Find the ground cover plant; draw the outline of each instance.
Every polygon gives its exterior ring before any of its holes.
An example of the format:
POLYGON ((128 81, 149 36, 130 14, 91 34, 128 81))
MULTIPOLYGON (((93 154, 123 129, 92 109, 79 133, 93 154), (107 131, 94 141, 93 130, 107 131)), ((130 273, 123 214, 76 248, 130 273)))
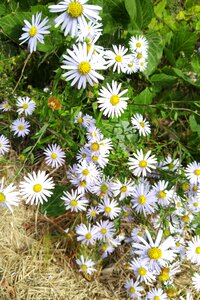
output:
MULTIPOLYGON (((99 0, 29 1, 1 1, 0 8, 1 73, 0 92, 0 163, 3 167, 8 160, 9 151, 16 151, 16 175, 8 182, 2 170, 0 190, 0 206, 4 206, 14 213, 20 202, 37 206, 41 214, 53 217, 64 216, 66 221, 62 230, 62 239, 67 239, 66 255, 74 266, 89 282, 115 261, 123 270, 125 296, 135 299, 197 299, 200 289, 200 164, 199 153, 200 131, 199 91, 200 85, 200 6, 198 1, 179 1, 163 0, 159 1, 119 0, 115 1, 99 0), (179 290, 176 285, 176 278, 181 276, 185 261, 189 266, 189 283, 185 290, 179 290)), ((52 232, 59 240, 61 232, 52 232)))

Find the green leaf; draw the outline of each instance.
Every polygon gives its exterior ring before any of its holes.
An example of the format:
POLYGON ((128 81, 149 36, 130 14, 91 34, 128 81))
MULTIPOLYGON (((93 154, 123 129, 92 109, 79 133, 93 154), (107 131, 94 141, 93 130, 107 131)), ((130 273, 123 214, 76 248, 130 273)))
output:
POLYGON ((150 0, 142 0, 144 1, 136 0, 125 0, 125 6, 128 13, 130 17, 132 26, 132 29, 143 29, 147 27, 151 20, 154 15, 152 4, 150 0))
POLYGON ((194 72, 196 72, 200 77, 200 53, 197 53, 193 58, 191 62, 191 64, 193 68, 194 72))
POLYGON ((173 76, 162 73, 158 74, 156 74, 150 77, 150 80, 153 84, 158 85, 163 87, 166 86, 170 86, 174 84, 176 82, 177 78, 176 76, 173 76))
POLYGON ((3 30, 3 32, 13 40, 19 42, 19 37, 21 36, 22 32, 22 28, 24 25, 24 21, 25 19, 28 20, 30 19, 32 14, 27 12, 18 12, 16 13, 12 13, 5 16, 0 19, 0 26, 3 30))
POLYGON ((56 186, 52 195, 48 200, 48 202, 44 202, 41 206, 40 204, 40 211, 42 214, 46 214, 48 216, 58 216, 62 215, 66 212, 66 208, 65 207, 64 202, 61 198, 62 194, 63 196, 63 191, 66 190, 66 185, 65 187, 61 186, 56 186))
MULTIPOLYGON (((143 104, 147 105, 152 103, 152 100, 155 95, 153 92, 152 93, 148 87, 144 89, 140 94, 133 98, 134 104, 143 104)), ((140 107, 140 111, 143 112, 147 109, 145 108, 141 106, 142 107, 138 106, 140 107)))
POLYGON ((154 6, 154 11, 157 17, 162 18, 167 2, 167 0, 161 0, 158 4, 154 6))
POLYGON ((155 70, 161 59, 163 51, 163 45, 162 40, 159 34, 155 32, 151 32, 144 36, 148 39, 149 44, 148 57, 147 61, 148 61, 147 69, 143 72, 146 77, 147 77, 152 74, 155 70))
POLYGON ((186 56, 190 56, 193 52, 195 47, 196 41, 196 33, 190 31, 186 29, 182 29, 182 30, 175 32, 172 38, 169 48, 173 54, 177 57, 179 56, 182 51, 186 56))
POLYGON ((185 74, 182 70, 175 68, 173 68, 173 70, 175 73, 176 74, 185 81, 190 84, 195 86, 200 87, 200 79, 196 80, 197 79, 193 77, 194 74, 190 73, 192 72, 186 74, 186 72, 185 74))

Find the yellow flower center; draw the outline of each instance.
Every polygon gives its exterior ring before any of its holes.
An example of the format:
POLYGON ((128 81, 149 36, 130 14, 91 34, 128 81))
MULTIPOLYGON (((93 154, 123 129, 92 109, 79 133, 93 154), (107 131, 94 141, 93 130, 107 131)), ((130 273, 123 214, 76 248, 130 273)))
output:
POLYGON ((140 126, 144 128, 145 127, 145 123, 142 121, 141 123, 140 121, 140 126))
POLYGON ((106 234, 107 233, 107 229, 106 228, 102 228, 101 231, 102 234, 106 234))
POLYGON ((165 281, 169 280, 169 275, 170 269, 168 268, 163 268, 160 274, 159 275, 159 280, 161 281, 165 281))
POLYGON ((130 286, 129 291, 131 294, 135 293, 135 288, 131 287, 130 286))
POLYGON ((75 1, 71 2, 68 6, 67 12, 68 12, 72 18, 77 18, 81 15, 83 11, 83 6, 78 2, 75 1))
POLYGON ((177 202, 177 205, 176 205, 179 209, 181 206, 181 202, 177 202))
POLYGON ((200 169, 196 169, 194 172, 194 173, 196 176, 200 176, 200 169))
POLYGON ((41 192, 42 188, 42 185, 40 184, 35 184, 33 187, 33 191, 37 193, 41 192))
POLYGON ((190 222, 188 221, 190 220, 188 215, 186 215, 182 217, 181 220, 186 223, 190 222))
POLYGON ((177 247, 180 247, 181 243, 180 245, 180 242, 177 242, 175 243, 177 247))
POLYGON ((24 126, 23 125, 19 125, 18 128, 19 132, 20 131, 24 130, 24 126))
POLYGON ((120 101, 120 99, 118 95, 114 95, 110 97, 110 103, 114 106, 116 106, 120 101))
POLYGON ((91 144, 91 149, 92 151, 96 151, 99 150, 99 144, 96 142, 95 142, 91 144))
POLYGON ((137 42, 136 45, 137 48, 140 48, 142 46, 140 42, 137 42))
POLYGON ((115 58, 116 62, 122 62, 122 56, 118 55, 116 55, 115 58))
POLYGON ((163 199, 166 197, 166 193, 163 191, 161 191, 157 194, 158 198, 163 199))
POLYGON ((86 271, 88 269, 86 265, 82 265, 81 267, 82 271, 86 271))
POLYGON ((138 53, 137 55, 137 59, 142 59, 143 56, 142 53, 138 53))
POLYGON ((139 275, 141 276, 145 276, 147 273, 147 272, 146 268, 142 267, 141 266, 138 270, 139 275))
POLYGON ((89 240, 93 237, 92 236, 91 233, 87 233, 85 236, 86 239, 89 240))
POLYGON ((162 257, 162 253, 161 249, 160 249, 156 247, 153 247, 148 250, 148 254, 149 258, 154 259, 152 260, 157 260, 161 258, 162 257))
POLYGON ((83 121, 83 120, 81 117, 77 119, 77 121, 80 125, 83 121))
POLYGON ((183 183, 182 185, 182 189, 185 191, 189 190, 190 187, 188 183, 183 183))
POLYGON ((98 161, 98 156, 94 156, 96 155, 92 156, 92 160, 94 161, 98 161))
POLYGON ((83 175, 86 176, 89 174, 89 170, 88 169, 84 169, 82 172, 83 175))
POLYGON ((143 160, 142 159, 139 163, 139 165, 141 168, 145 168, 147 165, 147 161, 143 160))
POLYGON ((74 199, 75 200, 71 200, 70 203, 72 207, 76 207, 78 205, 78 201, 74 199))
POLYGON ((162 299, 158 296, 154 296, 153 300, 154 299, 155 300, 159 300, 162 299))
POLYGON ((95 212, 97 211, 93 211, 89 214, 93 217, 95 217, 97 213, 95 212))
POLYGON ((24 103, 23 106, 24 109, 27 109, 28 108, 28 104, 26 103, 24 103))
POLYGON ((105 251, 108 249, 108 244, 103 244, 102 246, 102 250, 105 251))
POLYGON ((84 180, 82 181, 80 181, 79 185, 82 187, 86 186, 86 181, 84 180))
POLYGON ((132 67, 134 65, 133 62, 131 62, 127 65, 130 67, 132 67))
POLYGON ((194 185, 192 189, 195 193, 198 189, 198 186, 195 185, 195 187, 194 185))
POLYGON ((81 75, 86 75, 90 72, 91 68, 91 67, 90 63, 86 62, 81 62, 80 64, 79 62, 78 69, 79 73, 83 74, 81 75))
POLYGON ((111 208, 110 207, 106 207, 105 210, 106 213, 110 213, 111 212, 111 208))
POLYGON ((52 153, 51 157, 52 159, 56 159, 57 158, 57 154, 56 153, 52 153))
POLYGON ((9 108, 10 106, 7 102, 4 106, 4 108, 9 108))
POLYGON ((193 205, 194 207, 198 207, 199 205, 199 203, 198 202, 194 202, 193 205))
POLYGON ((120 188, 120 192, 125 193, 127 191, 127 187, 126 186, 123 186, 120 188))
POLYGON ((36 26, 32 26, 29 31, 29 35, 32 37, 33 37, 37 34, 37 30, 36 26))
POLYGON ((142 195, 138 197, 138 202, 143 205, 146 203, 146 197, 143 195, 142 195))
POLYGON ((196 247, 196 251, 195 249, 196 254, 200 254, 200 246, 196 247))
POLYGON ((168 167, 170 170, 174 168, 176 166, 172 163, 170 163, 168 167))
POLYGON ((6 199, 6 197, 1 191, 0 193, 0 203, 4 203, 6 199))
POLYGON ((108 186, 106 184, 102 184, 100 188, 100 191, 104 193, 108 190, 108 186))

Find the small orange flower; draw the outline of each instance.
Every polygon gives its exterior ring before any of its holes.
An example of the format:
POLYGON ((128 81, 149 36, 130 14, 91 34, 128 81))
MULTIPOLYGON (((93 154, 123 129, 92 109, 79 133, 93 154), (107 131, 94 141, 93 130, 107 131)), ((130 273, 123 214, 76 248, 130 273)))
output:
POLYGON ((55 97, 51 97, 53 96, 49 97, 48 102, 48 106, 53 110, 58 110, 62 106, 59 99, 55 97))

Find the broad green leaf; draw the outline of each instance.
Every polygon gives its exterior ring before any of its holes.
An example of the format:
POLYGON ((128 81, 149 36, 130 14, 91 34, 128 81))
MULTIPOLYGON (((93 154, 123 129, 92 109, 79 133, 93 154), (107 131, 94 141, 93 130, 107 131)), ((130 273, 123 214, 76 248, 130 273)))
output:
POLYGON ((176 74, 185 81, 190 84, 195 86, 200 87, 200 81, 198 78, 198 80, 192 75, 195 75, 191 73, 193 72, 188 73, 184 73, 182 70, 175 68, 173 68, 173 70, 175 73, 176 74))
POLYGON ((194 115, 190 115, 189 120, 190 127, 192 131, 193 132, 197 132, 200 137, 200 124, 198 124, 196 120, 194 115))
POLYGON ((169 48, 173 54, 177 57, 179 56, 181 52, 185 54, 186 56, 190 56, 193 52, 195 47, 196 41, 196 33, 190 31, 185 29, 182 29, 182 30, 175 32, 172 38, 169 48))
POLYGON ((162 18, 164 11, 165 8, 167 3, 167 0, 161 0, 158 4, 154 6, 154 11, 157 17, 158 16, 160 18, 162 18))
POLYGON ((144 89, 140 94, 133 98, 133 102, 136 104, 151 104, 152 100, 154 96, 154 92, 153 94, 148 87, 144 89))
POLYGON ((148 39, 149 44, 148 57, 147 61, 148 61, 147 69, 144 71, 144 75, 147 77, 152 74, 155 70, 161 59, 163 51, 163 42, 159 34, 155 32, 151 32, 144 36, 148 39))
POLYGON ((192 60, 191 63, 192 66, 195 73, 196 72, 200 77, 200 53, 199 53, 195 55, 192 60))
POLYGON ((24 20, 30 20, 32 15, 31 13, 25 12, 19 12, 15 13, 12 13, 0 18, 0 26, 5 34, 6 35, 13 40, 19 42, 19 37, 21 36, 22 32, 22 28, 24 25, 24 20))
POLYGON ((176 82, 177 78, 176 76, 173 76, 162 73, 158 74, 156 74, 150 77, 150 80, 153 84, 161 86, 170 86, 174 84, 176 82))
POLYGON ((150 0, 142 0, 144 1, 136 0, 125 0, 125 6, 128 13, 130 17, 132 26, 132 29, 141 29, 141 30, 147 27, 154 15, 152 4, 150 0))
POLYGON ((48 202, 44 202, 41 206, 40 204, 40 211, 42 214, 46 214, 48 216, 58 216, 62 215, 66 212, 66 208, 65 207, 64 202, 61 198, 61 197, 66 189, 66 187, 62 186, 56 186, 52 195, 48 200, 48 202))

